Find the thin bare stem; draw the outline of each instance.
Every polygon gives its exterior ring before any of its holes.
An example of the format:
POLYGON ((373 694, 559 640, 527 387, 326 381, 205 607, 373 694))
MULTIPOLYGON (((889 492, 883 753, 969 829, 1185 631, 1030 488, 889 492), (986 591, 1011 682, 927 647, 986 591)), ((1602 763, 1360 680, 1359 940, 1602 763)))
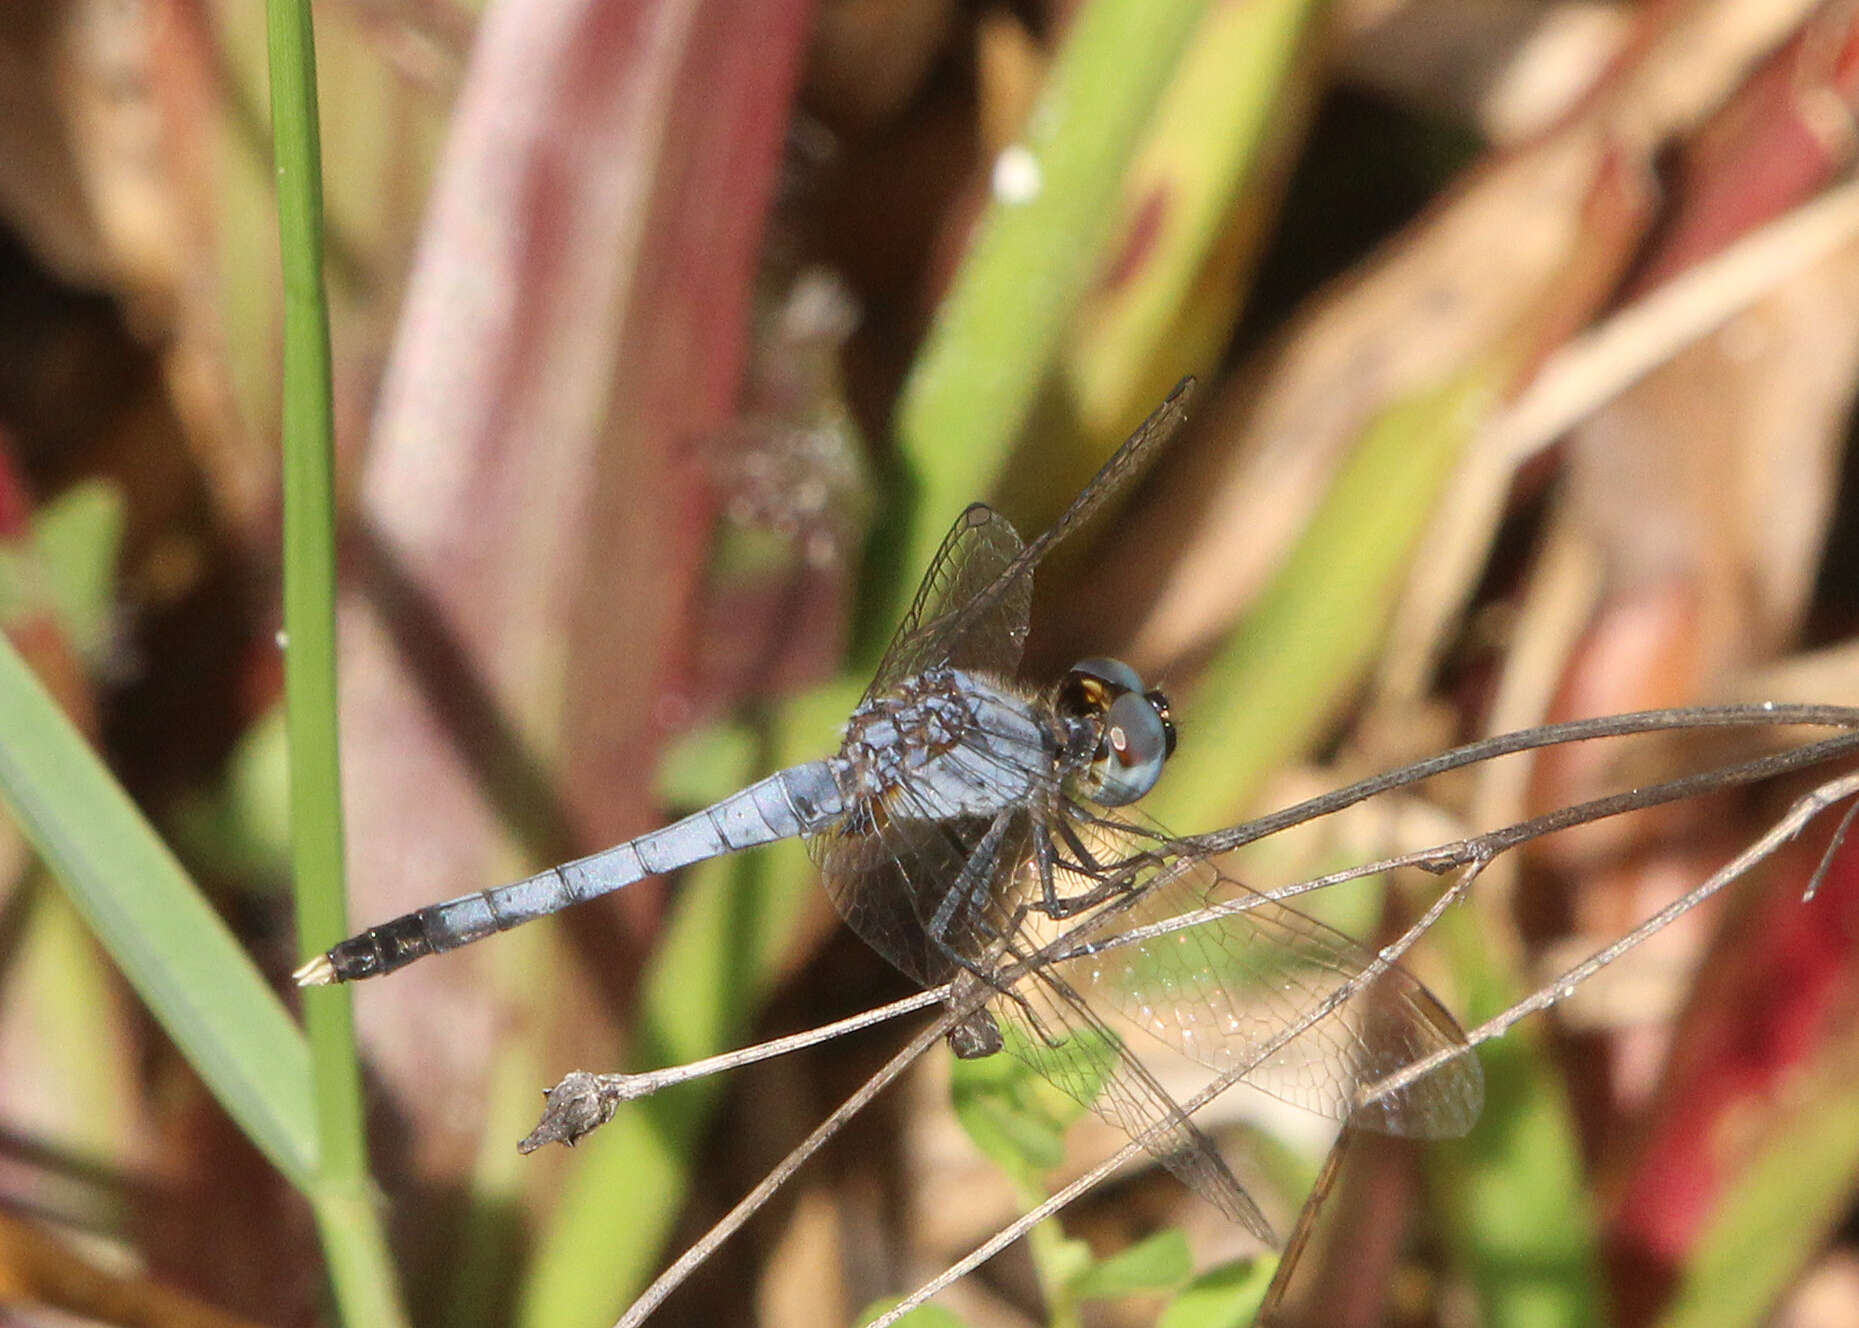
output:
POLYGON ((951 1021, 947 1018, 927 1027, 848 1098, 719 1221, 647 1287, 616 1324, 614 1328, 637 1328, 680 1284, 767 1202, 774 1193, 851 1119, 941 1037, 951 1021))
POLYGON ((649 1096, 672 1086, 798 1051, 943 1003, 951 990, 947 984, 817 1027, 679 1065, 649 1071, 591 1076, 602 1092, 621 1102, 649 1096))
POLYGON ((1843 846, 1856 816, 1859 816, 1859 802, 1854 802, 1840 820, 1803 894, 1803 903, 1811 902, 1817 895, 1835 858, 1843 846))
MULTIPOLYGON (((1859 772, 1827 782, 1797 801, 1783 818, 1751 846, 1687 894, 1648 918, 1639 926, 1467 1034, 1468 1044, 1475 1046, 1503 1034, 1523 1018, 1564 1000, 1584 981, 1740 877, 1801 832, 1817 816, 1840 801, 1859 792, 1859 772)), ((1449 1059, 1435 1052, 1365 1088, 1361 1101, 1368 1102, 1399 1091, 1449 1059)))
MULTIPOLYGON (((1544 815, 1461 840, 1442 843, 1212 905, 1111 936, 1081 943, 1069 941, 1082 927, 1058 939, 1052 961, 1139 943, 1231 914, 1247 912, 1269 902, 1280 902, 1354 879, 1412 866, 1436 873, 1489 859, 1522 843, 1583 824, 1712 792, 1757 782, 1810 767, 1859 750, 1859 732, 1804 745, 1793 750, 1572 805, 1544 815)), ((1179 846, 1169 856, 1198 861, 1200 855, 1179 846)), ((1184 842, 1204 847, 1218 836, 1208 835, 1184 842)), ((1106 914, 1098 913, 1086 923, 1095 928, 1106 914)), ((1133 902, 1142 892, 1123 897, 1133 902)))
POLYGON ((1377 795, 1424 781, 1442 773, 1502 756, 1566 743, 1670 730, 1794 725, 1859 729, 1859 707, 1763 703, 1673 708, 1565 722, 1487 738, 1357 782, 1228 829, 1185 838, 1176 845, 1178 852, 1211 857, 1345 808, 1377 795))

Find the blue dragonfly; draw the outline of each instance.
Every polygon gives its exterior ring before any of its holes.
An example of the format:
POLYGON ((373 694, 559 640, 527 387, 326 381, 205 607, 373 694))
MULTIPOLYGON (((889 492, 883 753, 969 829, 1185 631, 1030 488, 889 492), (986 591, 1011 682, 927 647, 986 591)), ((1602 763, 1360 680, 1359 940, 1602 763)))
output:
POLYGON ((1131 1136, 1224 1214, 1269 1241, 1270 1225, 1221 1156, 1145 1064, 1143 1049, 1161 1047, 1310 1111, 1384 1133, 1425 1138, 1463 1134, 1483 1103, 1478 1061, 1460 1053, 1400 1091, 1363 1105, 1358 1089, 1421 1059, 1465 1046, 1463 1030, 1416 978, 1286 904, 1261 898, 1132 809, 1161 777, 1178 738, 1166 697, 1119 660, 1086 658, 1045 689, 1017 681, 1036 568, 1054 546, 1093 516, 1181 426, 1194 387, 1186 379, 1105 464, 1049 530, 1029 544, 988 504, 967 507, 941 546, 833 755, 779 771, 673 824, 522 880, 424 907, 344 940, 298 970, 299 985, 374 978, 653 876, 782 838, 805 838, 838 913, 860 937, 917 983, 949 989, 962 1010, 947 1038, 960 1057, 1010 1053, 1131 1136))

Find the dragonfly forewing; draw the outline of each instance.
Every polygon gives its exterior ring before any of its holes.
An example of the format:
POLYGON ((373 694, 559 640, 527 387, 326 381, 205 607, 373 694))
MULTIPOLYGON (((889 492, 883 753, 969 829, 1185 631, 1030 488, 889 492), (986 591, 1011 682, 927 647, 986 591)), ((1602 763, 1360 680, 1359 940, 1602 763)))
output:
POLYGON ((787 769, 664 829, 528 879, 430 906, 345 941, 298 973, 304 983, 373 976, 660 873, 782 837, 808 837, 834 905, 864 941, 926 986, 954 980, 952 1047, 967 1057, 1007 1051, 1127 1133, 1231 1218, 1269 1239, 1269 1224, 1212 1145, 1143 1061, 1160 1044, 1211 1070, 1217 1090, 1242 1080, 1304 1108, 1390 1133, 1430 1136, 1460 1133, 1476 1114, 1482 1089, 1475 1060, 1460 1055, 1398 1094, 1359 1108, 1360 1087, 1434 1053, 1464 1049, 1463 1033, 1420 983, 1318 922, 1245 891, 1126 808, 1152 788, 1175 742, 1166 699, 1118 661, 1087 658, 1049 692, 1024 691, 1012 682, 1027 632, 1034 571, 1044 556, 1119 493, 1184 419, 1192 381, 1184 380, 1039 538, 1025 544, 1004 517, 983 503, 968 507, 943 543, 832 758, 787 769))
POLYGON ((901 680, 933 667, 947 665, 1011 675, 1017 666, 1029 626, 1033 573, 1046 555, 1122 491, 1183 424, 1197 384, 1186 377, 1110 457, 1055 522, 1030 545, 1025 545, 1008 520, 982 502, 970 505, 957 520, 934 557, 875 674, 865 698, 883 694, 901 680))
POLYGON ((1030 623, 1032 580, 1029 575, 1003 580, 1003 573, 1024 550, 1024 543, 1008 519, 984 503, 973 503, 959 516, 925 573, 912 604, 900 622, 866 692, 865 701, 884 695, 902 682, 935 667, 946 666, 1009 675, 1017 668, 1030 623))
POLYGON ((1127 1047, 1123 1038, 1091 1010, 1053 967, 1030 964, 988 1004, 988 1016, 1001 1032, 1000 1043, 1009 1054, 1141 1145, 1193 1191, 1266 1243, 1276 1243, 1271 1224, 1228 1166, 1217 1147, 1127 1047))
POLYGON ((1386 963, 1345 935, 1281 902, 1267 899, 1199 860, 1146 860, 1127 882, 1127 891, 1068 934, 1068 943, 1088 952, 1056 965, 1083 1000, 1114 1015, 1139 1045, 1167 1047, 1204 1067, 1320 1115, 1385 1134, 1423 1138, 1457 1137, 1471 1128, 1483 1103, 1482 1073, 1459 1025, 1426 987, 1398 964, 1386 963), (1362 1105, 1361 1088, 1441 1050, 1461 1053, 1397 1093, 1362 1105))

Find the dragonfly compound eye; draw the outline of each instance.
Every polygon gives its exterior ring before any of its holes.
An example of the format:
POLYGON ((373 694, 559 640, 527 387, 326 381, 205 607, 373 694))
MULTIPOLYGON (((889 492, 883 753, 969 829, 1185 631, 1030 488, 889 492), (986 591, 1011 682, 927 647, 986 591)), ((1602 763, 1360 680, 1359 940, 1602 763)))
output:
POLYGON ((1153 788, 1173 747, 1173 729, 1167 718, 1165 706, 1159 707, 1154 699, 1137 691, 1129 691, 1114 699, 1104 717, 1103 736, 1096 754, 1083 777, 1081 791, 1089 798, 1108 807, 1137 802, 1153 788))
POLYGON ((1093 680, 1106 684, 1115 692, 1129 691, 1140 692, 1144 689, 1140 677, 1133 668, 1121 661, 1107 657, 1088 657, 1077 662, 1069 672, 1074 677, 1093 680))

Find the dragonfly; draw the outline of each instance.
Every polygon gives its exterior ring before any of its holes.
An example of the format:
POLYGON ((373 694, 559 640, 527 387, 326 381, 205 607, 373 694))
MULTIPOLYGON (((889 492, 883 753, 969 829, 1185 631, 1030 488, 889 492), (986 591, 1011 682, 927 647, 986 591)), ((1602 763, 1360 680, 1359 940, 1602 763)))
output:
POLYGON ((306 963, 294 976, 301 986, 372 978, 627 886, 726 853, 802 836, 839 915, 865 942, 925 988, 948 985, 953 1014, 946 1040, 959 1057, 1010 1054, 1126 1133, 1224 1214, 1270 1242, 1271 1226, 1213 1144, 1159 1081, 1147 1063, 1162 1049, 1296 1105, 1363 1129, 1416 1138, 1452 1137, 1469 1129, 1483 1101, 1477 1059, 1460 1053, 1397 1093, 1363 1104, 1358 1089, 1440 1050, 1466 1052, 1463 1030, 1416 978, 1323 923, 1248 889, 1132 807, 1157 784, 1178 739, 1167 697, 1120 660, 1087 657, 1047 689, 1016 681, 1030 619, 1033 574, 1043 558, 1119 493, 1184 422, 1195 383, 1185 378, 1040 537, 1028 543, 987 503, 969 505, 940 547, 864 695, 850 715, 838 753, 777 772, 685 818, 616 846, 513 883, 443 901, 365 930, 306 963))

